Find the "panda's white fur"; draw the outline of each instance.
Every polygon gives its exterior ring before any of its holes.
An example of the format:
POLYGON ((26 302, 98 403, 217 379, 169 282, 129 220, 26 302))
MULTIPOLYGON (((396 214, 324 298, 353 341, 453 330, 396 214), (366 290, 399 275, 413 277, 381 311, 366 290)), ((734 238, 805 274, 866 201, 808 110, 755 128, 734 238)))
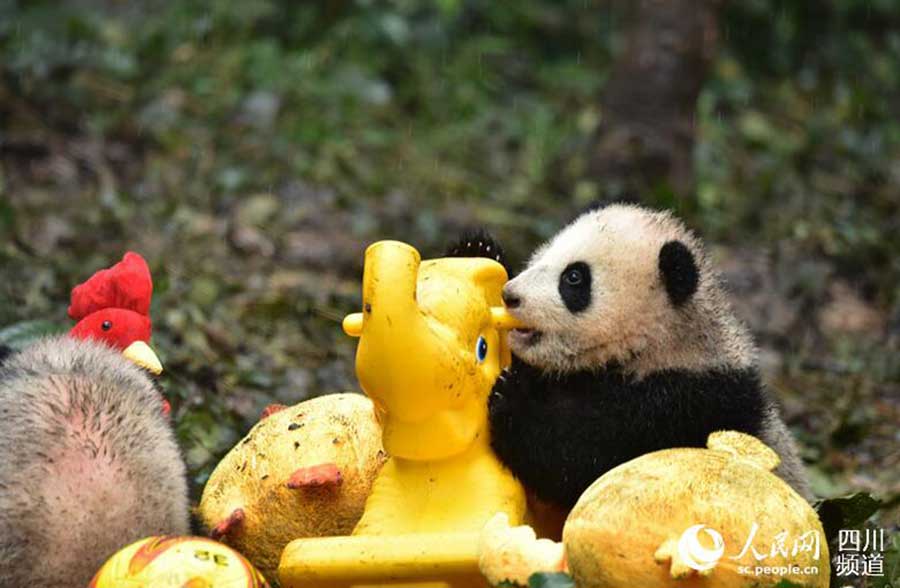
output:
POLYGON ((491 400, 492 433, 496 452, 524 482, 535 481, 538 496, 553 502, 570 502, 591 479, 642 451, 669 446, 702 444, 708 431, 731 426, 757 435, 779 453, 783 463, 776 472, 808 499, 812 497, 794 441, 758 378, 756 349, 747 330, 735 317, 699 240, 673 215, 630 205, 611 205, 583 214, 535 252, 525 270, 505 285, 504 294, 511 312, 529 327, 510 334, 510 346, 517 361, 496 387, 491 400), (574 263, 584 263, 590 272, 589 290, 575 291, 574 312, 561 297, 563 273, 574 263), (523 436, 540 429, 534 442, 523 444, 523 436), (558 488, 548 481, 557 465, 558 488), (542 442, 552 447, 534 448, 542 442))
POLYGON ((750 366, 757 355, 748 333, 736 319, 724 299, 716 277, 697 239, 667 212, 653 212, 633 206, 612 205, 582 215, 534 253, 526 269, 506 285, 505 292, 519 297, 524 303, 510 312, 541 333, 538 343, 528 344, 534 338, 515 331, 510 338, 511 350, 530 364, 562 372, 600 367, 614 361, 639 377, 651 372, 674 368, 698 370, 724 366, 750 366), (683 242, 693 254, 701 276, 696 291, 686 304, 678 308, 669 303, 666 291, 659 277, 658 256, 663 244, 674 240, 683 242), (574 314, 561 302, 558 287, 560 275, 567 264, 581 259, 592 267, 592 307, 585 313, 574 314))

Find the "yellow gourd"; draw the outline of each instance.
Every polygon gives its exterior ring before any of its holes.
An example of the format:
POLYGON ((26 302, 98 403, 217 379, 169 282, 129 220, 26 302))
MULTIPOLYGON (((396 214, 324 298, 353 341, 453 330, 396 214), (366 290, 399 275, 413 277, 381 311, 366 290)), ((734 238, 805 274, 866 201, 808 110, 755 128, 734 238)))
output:
POLYGON ((779 457, 758 439, 736 431, 720 431, 709 436, 708 449, 679 448, 653 452, 630 461, 604 474, 584 492, 565 523, 562 544, 537 539, 529 526, 510 527, 500 515, 489 523, 482 534, 480 571, 495 584, 506 581, 526 586, 532 573, 561 571, 565 560, 578 588, 757 588, 780 584, 817 588, 829 586, 829 551, 819 519, 806 500, 771 472, 779 463, 779 457))
POLYGON ((564 527, 563 540, 569 567, 579 588, 618 588, 629 585, 644 588, 681 587, 726 588, 772 586, 784 579, 796 585, 817 588, 829 586, 829 550, 819 518, 807 502, 771 471, 779 464, 778 456, 755 437, 732 431, 712 433, 707 448, 682 448, 659 451, 636 458, 606 473, 585 491, 570 514, 564 527))
POLYGON ((362 395, 346 393, 322 396, 273 412, 261 420, 220 462, 205 487, 197 513, 214 537, 238 549, 274 583, 281 551, 289 541, 298 537, 340 535, 350 533, 361 516, 375 476, 386 459, 381 443, 380 427, 376 421, 371 401, 362 395))
POLYGON ((452 258, 421 261, 417 250, 403 243, 385 240, 367 248, 363 281, 363 313, 347 316, 343 327, 349 335, 360 337, 356 362, 357 375, 364 391, 373 400, 383 431, 383 443, 390 457, 376 479, 364 513, 352 536, 295 540, 286 547, 278 571, 285 587, 384 585, 413 582, 417 586, 481 586, 487 583, 478 572, 478 539, 484 524, 497 513, 504 513, 513 525, 522 523, 526 500, 521 486, 490 451, 487 417, 487 398, 498 374, 510 362, 504 331, 516 324, 501 306, 500 293, 508 275, 500 264, 483 258, 452 258))

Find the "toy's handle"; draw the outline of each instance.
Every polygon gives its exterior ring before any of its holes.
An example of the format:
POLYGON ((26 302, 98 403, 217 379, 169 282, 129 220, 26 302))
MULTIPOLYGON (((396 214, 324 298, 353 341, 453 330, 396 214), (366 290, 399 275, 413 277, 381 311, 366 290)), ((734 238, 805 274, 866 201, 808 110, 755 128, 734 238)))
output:
POLYGON ((279 578, 284 588, 347 588, 359 586, 380 587, 440 586, 444 588, 488 588, 488 583, 478 570, 480 532, 423 533, 386 536, 340 536, 296 539, 287 545, 282 554, 279 567, 279 578))

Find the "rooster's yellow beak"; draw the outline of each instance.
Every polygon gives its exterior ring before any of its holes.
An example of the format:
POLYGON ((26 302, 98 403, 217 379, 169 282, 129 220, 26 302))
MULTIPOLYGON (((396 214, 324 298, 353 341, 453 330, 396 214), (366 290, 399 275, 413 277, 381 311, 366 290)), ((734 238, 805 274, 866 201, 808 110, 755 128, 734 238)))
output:
POLYGON ((123 351, 123 355, 128 359, 140 367, 155 375, 162 374, 163 368, 155 352, 144 341, 136 341, 131 344, 123 351))

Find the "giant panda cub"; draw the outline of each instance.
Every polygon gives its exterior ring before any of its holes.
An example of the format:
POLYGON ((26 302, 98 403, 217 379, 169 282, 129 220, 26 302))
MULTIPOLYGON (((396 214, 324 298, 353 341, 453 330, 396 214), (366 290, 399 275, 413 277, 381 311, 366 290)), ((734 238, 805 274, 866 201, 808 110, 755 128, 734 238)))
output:
MULTIPOLYGON (((782 462, 776 473, 809 500, 811 493, 794 442, 760 380, 755 347, 748 332, 735 317, 698 239, 669 213, 616 204, 586 212, 536 251, 524 271, 506 284, 502 295, 508 310, 528 326, 509 333, 513 363, 496 384, 489 401, 492 444, 497 455, 538 499, 568 511, 587 487, 603 473, 642 454, 669 447, 704 446, 710 432, 726 429, 742 431, 759 437, 780 455, 782 462)), ((495 259, 499 248, 485 235, 467 238, 449 252, 456 255, 482 253, 495 259)))

